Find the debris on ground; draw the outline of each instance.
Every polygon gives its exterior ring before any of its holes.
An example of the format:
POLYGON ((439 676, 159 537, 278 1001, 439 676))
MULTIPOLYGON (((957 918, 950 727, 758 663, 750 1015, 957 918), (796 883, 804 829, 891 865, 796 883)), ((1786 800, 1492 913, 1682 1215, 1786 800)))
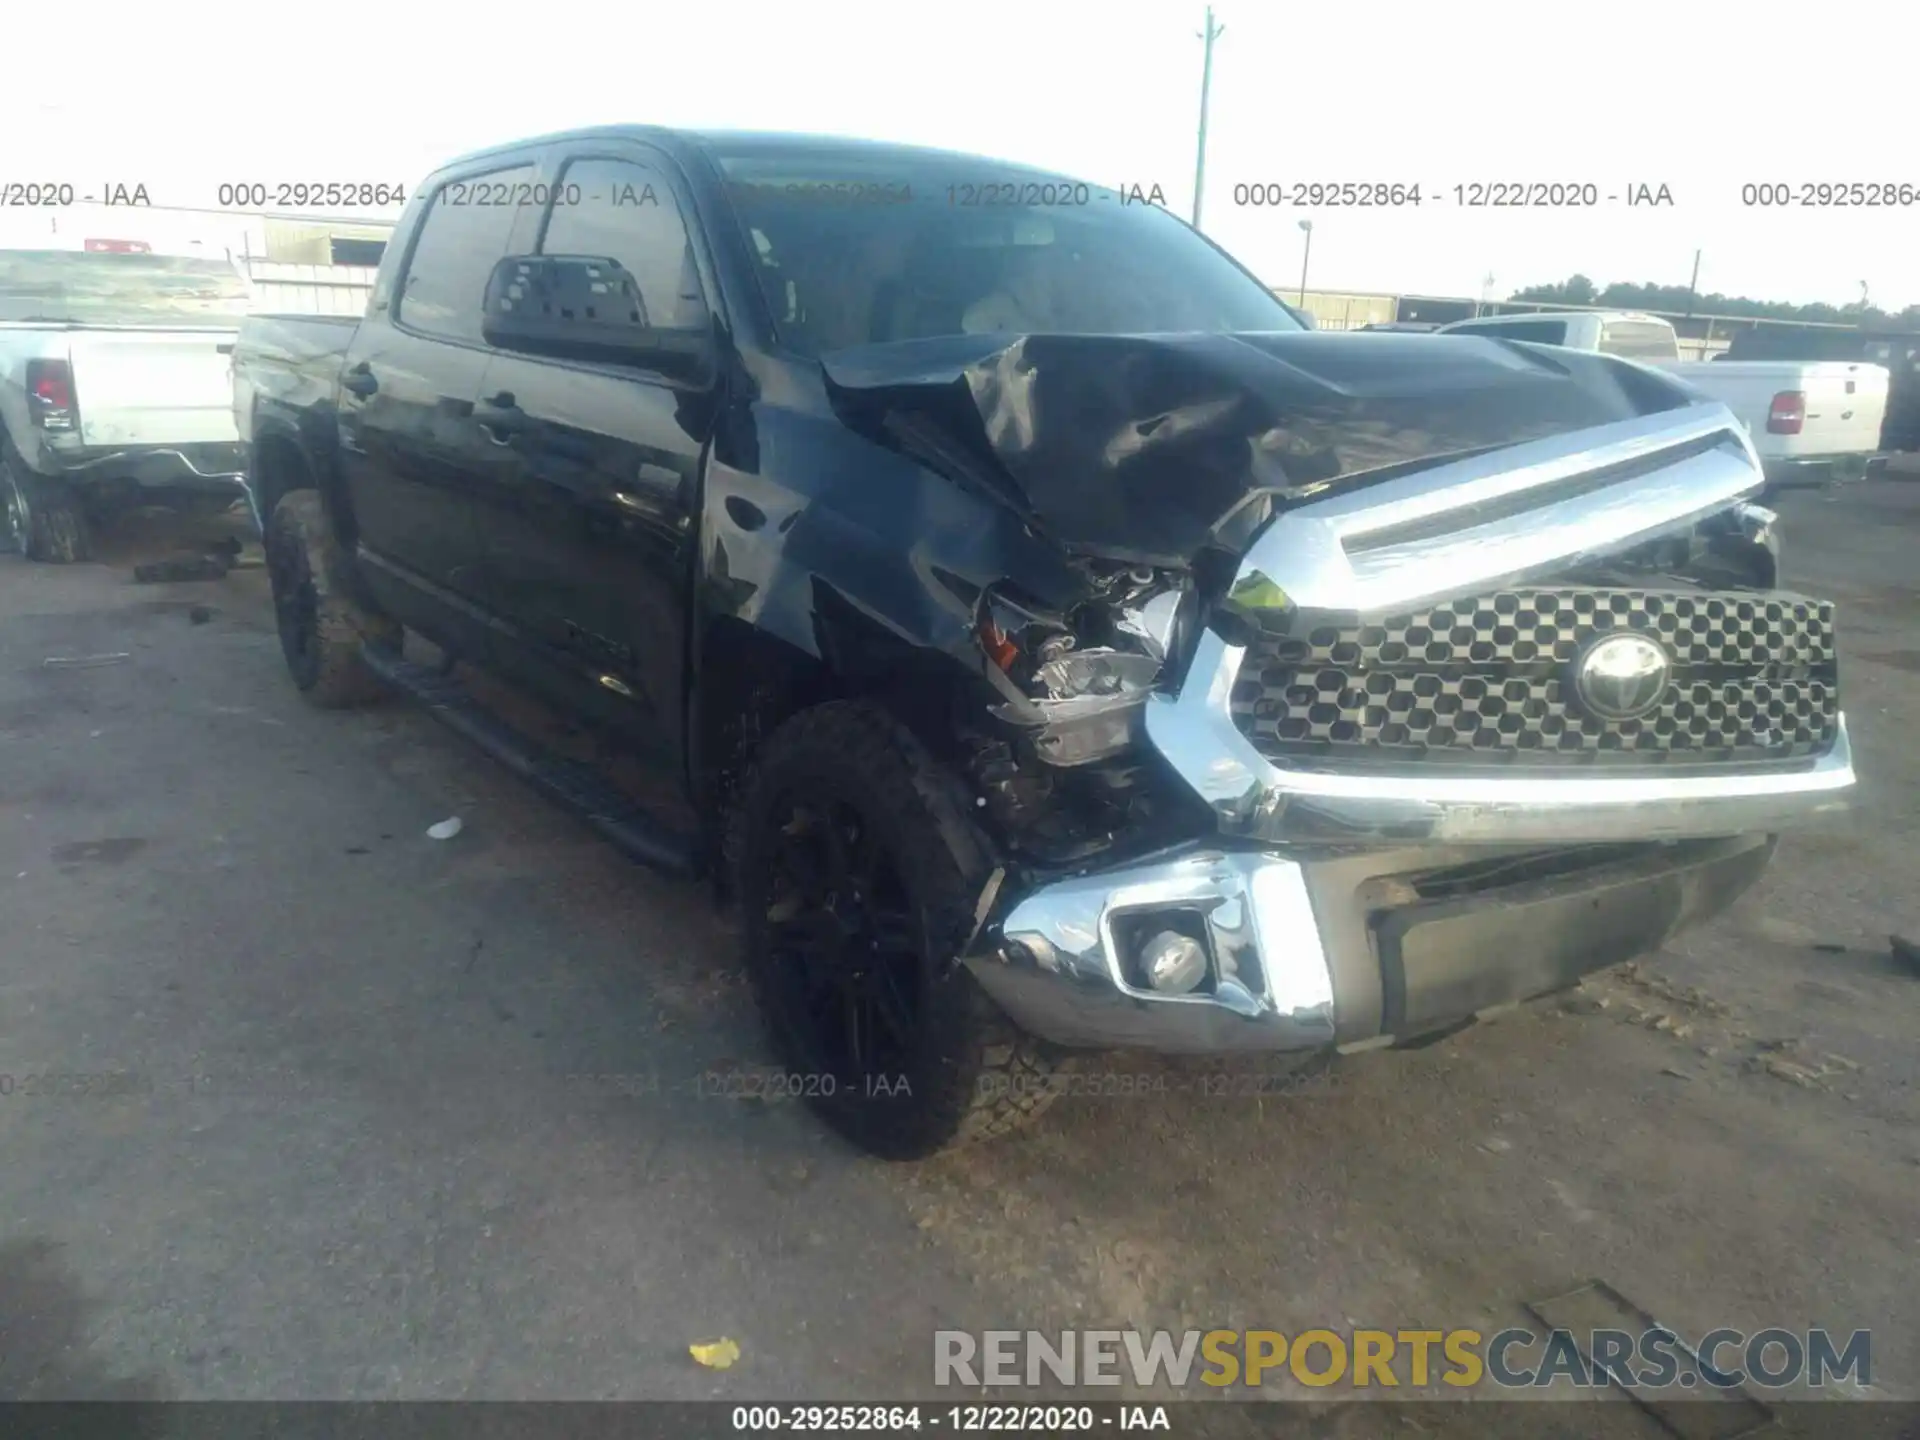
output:
POLYGON ((1747 1058, 1744 1067, 1749 1073, 1762 1073, 1802 1088, 1821 1089, 1820 1082, 1840 1075, 1859 1072, 1860 1064, 1846 1057, 1829 1052, 1814 1056, 1800 1038, 1781 1038, 1756 1041, 1755 1053, 1747 1058))
POLYGON ((1898 934, 1889 935, 1890 950, 1895 959, 1903 963, 1911 973, 1920 976, 1920 942, 1898 934))
POLYGON ((203 605, 194 605, 189 612, 190 622, 194 625, 203 625, 210 622, 213 612, 210 607, 203 605))
POLYGON ((434 824, 427 829, 426 834, 431 838, 437 840, 448 840, 457 836, 462 832, 463 824, 460 818, 455 816, 434 824))
POLYGON ((1729 1013, 1728 1006, 1696 987, 1679 984, 1658 973, 1643 969, 1639 962, 1631 962, 1618 968, 1616 976, 1622 982, 1675 1005, 1711 1016, 1722 1016, 1729 1013))
POLYGON ((1609 1002, 1606 998, 1580 992, 1572 995, 1561 1002, 1560 1007, 1563 1013, 1574 1015, 1590 1015, 1600 1013, 1608 1007, 1609 1002))
POLYGON ((45 657, 42 663, 44 668, 66 668, 71 669, 94 668, 121 663, 131 659, 131 652, 116 652, 116 653, 74 657, 61 657, 53 656, 45 657))
POLYGON ((223 579, 234 566, 234 556, 208 554, 203 555, 171 557, 167 559, 135 565, 135 582, 145 584, 207 581, 223 579))
POLYGON ((741 1351, 736 1342, 729 1338, 722 1337, 716 1340, 695 1342, 689 1345, 689 1352, 697 1363, 708 1368, 726 1370, 740 1359, 741 1351))

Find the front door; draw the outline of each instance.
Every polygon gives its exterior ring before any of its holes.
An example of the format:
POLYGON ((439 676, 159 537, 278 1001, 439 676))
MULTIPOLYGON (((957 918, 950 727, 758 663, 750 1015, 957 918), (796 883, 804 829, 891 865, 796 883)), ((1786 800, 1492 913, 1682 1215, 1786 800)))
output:
MULTIPOLYGON (((710 437, 712 394, 634 367, 494 352, 480 387, 475 419, 496 449, 496 467, 479 512, 489 605, 519 632, 521 675, 669 759, 681 753, 691 585, 702 458, 710 437)), ((710 317, 668 160, 642 147, 605 141, 565 152, 549 186, 551 200, 537 246, 542 254, 611 257, 637 281, 641 311, 634 323, 651 328, 706 329, 710 317)))

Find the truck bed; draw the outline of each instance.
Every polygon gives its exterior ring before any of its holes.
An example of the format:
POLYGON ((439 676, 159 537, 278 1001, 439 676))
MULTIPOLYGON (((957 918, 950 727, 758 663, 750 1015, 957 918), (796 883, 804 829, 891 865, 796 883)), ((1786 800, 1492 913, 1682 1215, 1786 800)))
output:
POLYGON ((1676 362, 1659 366, 1729 406, 1749 431, 1764 460, 1791 463, 1827 457, 1867 455, 1879 450, 1887 407, 1889 374, 1885 367, 1864 362, 1751 361, 1747 362, 1676 362), (1804 396, 1804 421, 1798 434, 1774 434, 1767 429, 1769 413, 1775 395, 1796 391, 1804 396))
POLYGON ((80 443, 101 450, 231 443, 235 440, 230 405, 228 358, 238 333, 231 328, 11 322, 0 328, 0 349, 25 357, 68 362, 78 402, 80 443))
POLYGON ((229 401, 241 442, 250 443, 254 416, 260 403, 302 410, 331 407, 335 399, 341 364, 358 325, 359 317, 270 314, 250 316, 242 323, 234 350, 229 401))

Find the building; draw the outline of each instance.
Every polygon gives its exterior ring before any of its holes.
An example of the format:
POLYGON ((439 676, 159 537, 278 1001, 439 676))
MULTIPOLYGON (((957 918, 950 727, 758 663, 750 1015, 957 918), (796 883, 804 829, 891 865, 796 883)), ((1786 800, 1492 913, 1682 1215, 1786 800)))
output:
MULTIPOLYGON (((1442 325, 1479 316, 1575 310, 1600 310, 1616 308, 1522 301, 1483 301, 1468 298, 1370 292, 1299 291, 1275 286, 1275 295, 1311 315, 1322 330, 1354 330, 1370 324, 1409 322, 1442 325)), ((1852 334, 1858 328, 1852 325, 1662 311, 1648 311, 1674 325, 1683 359, 1704 360, 1725 353, 1738 332, 1759 330, 1777 335, 1852 334)))
POLYGON ((304 220, 264 217, 261 228, 261 244, 258 258, 273 262, 310 266, 378 267, 393 225, 304 220))

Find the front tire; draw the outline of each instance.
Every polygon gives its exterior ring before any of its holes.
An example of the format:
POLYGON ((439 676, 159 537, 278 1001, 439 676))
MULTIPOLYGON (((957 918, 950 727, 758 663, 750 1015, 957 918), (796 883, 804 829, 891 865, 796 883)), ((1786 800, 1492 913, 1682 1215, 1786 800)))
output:
POLYGON ((310 490, 292 492, 281 499, 270 518, 263 541, 282 649, 290 675, 303 695, 319 708, 337 709, 363 705, 381 697, 384 688, 363 661, 362 646, 369 643, 398 650, 402 637, 399 625, 354 603, 342 587, 340 550, 319 493, 310 490))
POLYGON ((33 475, 12 454, 0 454, 0 500, 5 506, 7 536, 12 547, 31 560, 56 564, 80 563, 93 558, 92 533, 79 491, 63 482, 33 475))
POLYGON ((749 978, 773 1044, 791 1071, 792 1088, 837 1132, 879 1158, 911 1161, 950 1147, 1006 1134, 1037 1116, 1055 1097, 1048 1078, 1063 1062, 1058 1052, 1017 1029, 954 957, 972 934, 974 905, 992 866, 933 761, 908 732, 879 707, 863 702, 831 702, 793 717, 766 742, 743 792, 740 811, 738 884, 749 978))

